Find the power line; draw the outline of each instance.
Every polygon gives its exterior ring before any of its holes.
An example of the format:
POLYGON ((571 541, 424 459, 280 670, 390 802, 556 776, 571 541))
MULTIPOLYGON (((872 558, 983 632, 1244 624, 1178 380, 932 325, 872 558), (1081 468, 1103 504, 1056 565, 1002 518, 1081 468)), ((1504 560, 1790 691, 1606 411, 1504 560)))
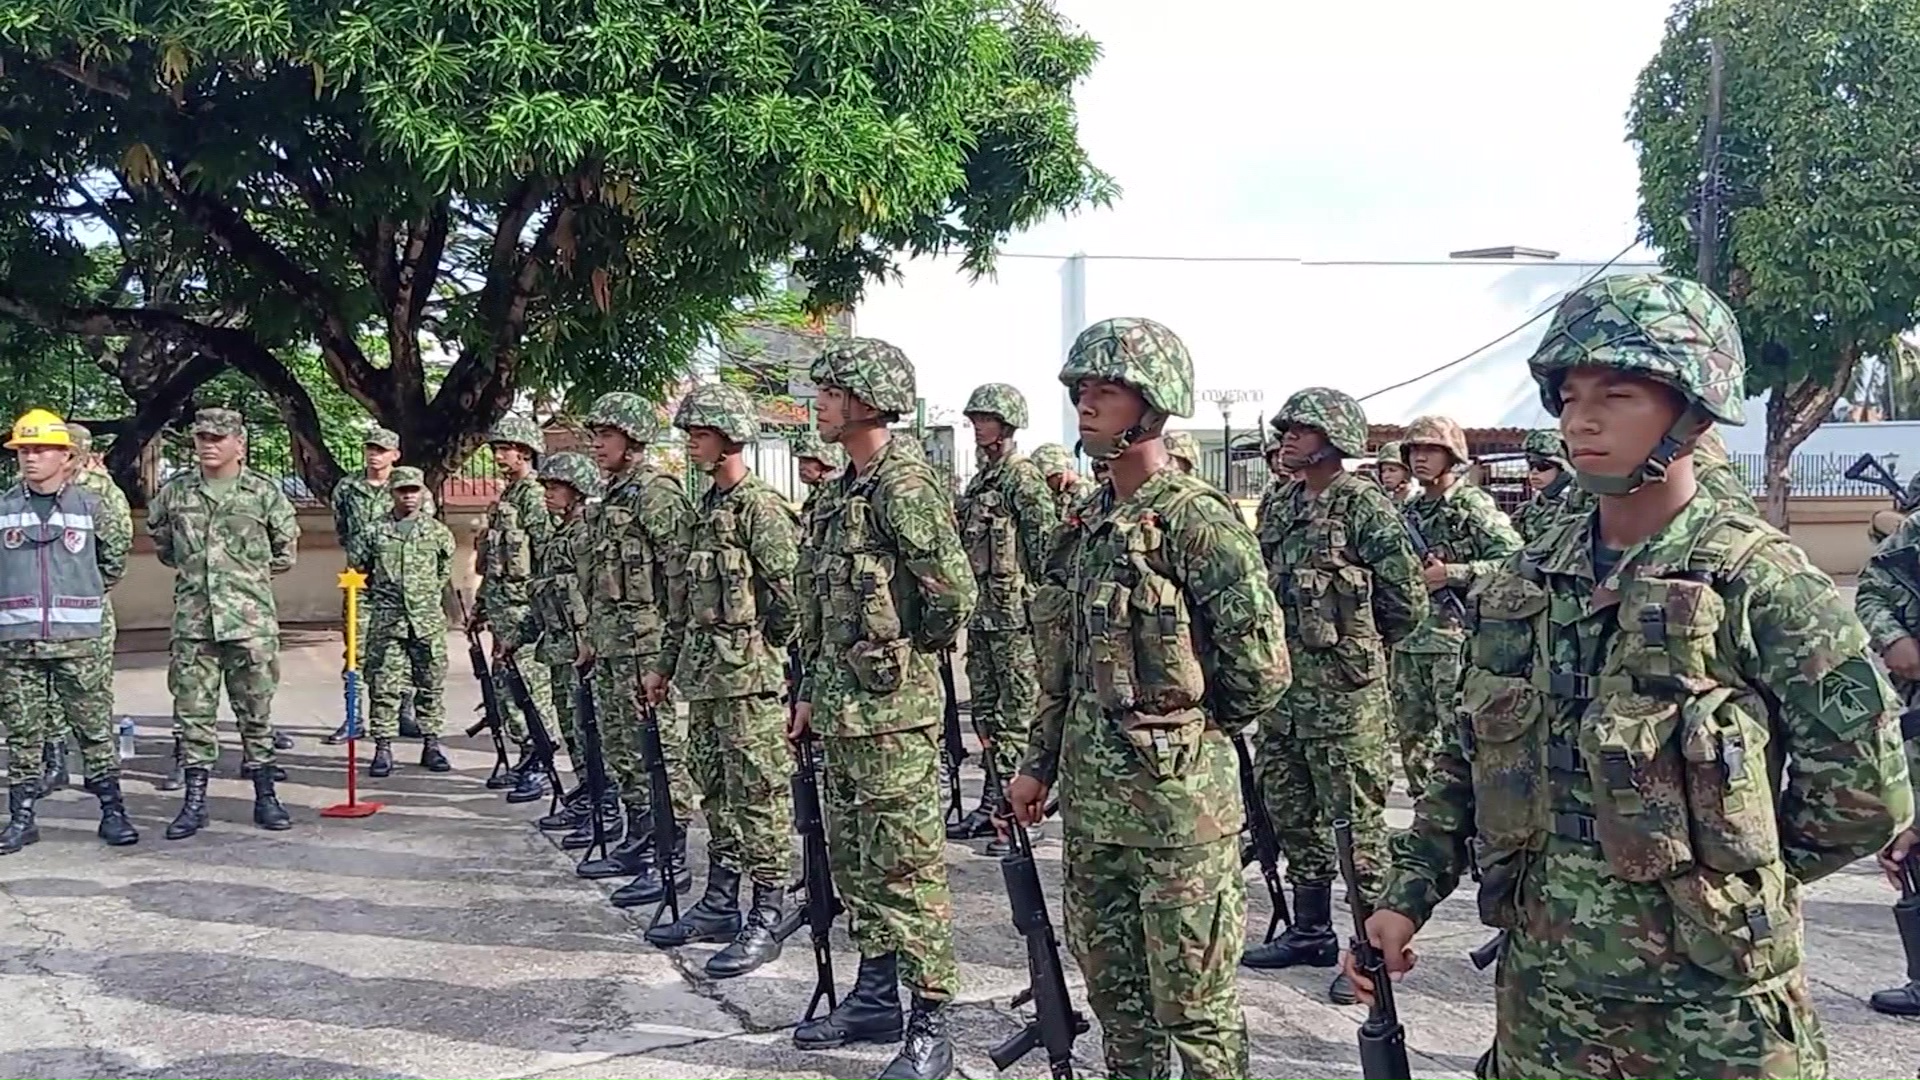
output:
MULTIPOLYGON (((1555 260, 1547 261, 1432 259, 1312 259, 1294 256, 1263 256, 1111 254, 1020 252, 1000 252, 996 258, 1038 260, 1062 262, 1069 260, 1192 263, 1226 263, 1287 264, 1312 267, 1557 267, 1611 266, 1619 263, 1620 254, 1602 264, 1587 260, 1555 260)), ((1657 262, 1621 264, 1634 267, 1655 267, 1657 262)), ((1637 240, 1627 250, 1639 245, 1637 240)))

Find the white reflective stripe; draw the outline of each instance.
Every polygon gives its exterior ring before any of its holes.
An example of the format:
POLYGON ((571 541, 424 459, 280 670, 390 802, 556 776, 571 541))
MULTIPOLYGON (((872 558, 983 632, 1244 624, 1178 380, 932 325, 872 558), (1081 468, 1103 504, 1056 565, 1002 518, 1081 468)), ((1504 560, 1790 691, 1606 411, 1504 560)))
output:
POLYGON ((31 512, 0 515, 0 529, 9 528, 36 528, 44 525, 49 528, 92 531, 95 525, 90 514, 73 514, 56 511, 44 521, 31 512))
POLYGON ((12 625, 35 624, 46 622, 65 624, 78 624, 99 623, 102 619, 102 610, 98 606, 86 608, 72 607, 57 607, 50 610, 38 607, 17 607, 0 609, 0 625, 12 625))

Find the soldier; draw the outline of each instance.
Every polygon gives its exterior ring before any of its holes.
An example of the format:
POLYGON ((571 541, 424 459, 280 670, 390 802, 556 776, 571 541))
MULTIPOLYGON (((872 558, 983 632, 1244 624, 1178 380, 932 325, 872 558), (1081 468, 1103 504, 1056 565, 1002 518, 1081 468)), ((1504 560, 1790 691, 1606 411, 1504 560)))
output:
MULTIPOLYGON (((495 660, 504 655, 499 646, 499 627, 525 626, 535 552, 546 545, 553 526, 534 468, 544 448, 544 437, 533 421, 508 415, 493 427, 488 437, 492 454, 506 484, 490 511, 476 549, 476 565, 481 577, 470 618, 471 629, 493 628, 496 637, 495 660)), ((504 677, 496 663, 494 671, 497 695, 502 704, 507 737, 520 742, 521 754, 505 781, 512 786, 509 801, 527 803, 548 795, 544 774, 530 766, 533 751, 520 707, 505 686, 504 677)), ((536 702, 551 693, 545 665, 536 663, 520 672, 536 702)))
POLYGON ((1416 494, 1411 479, 1412 474, 1405 464, 1402 442, 1390 441, 1381 445, 1376 452, 1377 481, 1397 508, 1402 508, 1416 494))
POLYGON ((1730 507, 1757 516, 1759 512, 1745 481, 1734 466, 1721 434, 1710 427, 1702 436, 1694 451, 1696 481, 1717 500, 1730 507))
MULTIPOLYGON (((1403 514, 1418 526, 1431 549, 1422 574, 1430 593, 1449 588, 1463 590, 1522 546, 1520 537, 1484 488, 1461 482, 1458 471, 1470 462, 1464 434, 1458 424, 1446 417, 1430 416, 1414 419, 1401 440, 1403 459, 1422 486, 1421 494, 1405 503, 1403 514)), ((1454 697, 1467 633, 1457 609, 1435 602, 1422 626, 1395 645, 1392 679, 1399 749, 1410 795, 1417 798, 1425 786, 1436 735, 1451 736, 1454 697)))
POLYGON ((1380 904, 1365 928, 1394 974, 1412 967, 1411 938, 1468 867, 1470 837, 1477 833, 1482 918, 1508 931, 1496 974, 1497 1042, 1481 1074, 1502 1077, 1824 1077, 1825 1050, 1802 970, 1801 890, 1878 849, 1911 819, 1912 803, 1891 690, 1872 662, 1866 637, 1829 580, 1789 539, 1759 519, 1722 505, 1694 480, 1693 445, 1708 424, 1744 422, 1742 342, 1732 312, 1700 284, 1660 274, 1626 274, 1593 281, 1563 300, 1529 364, 1547 410, 1557 416, 1581 486, 1600 495, 1595 512, 1563 520, 1475 591, 1477 625, 1460 696, 1460 739, 1443 742, 1410 830, 1396 835, 1380 904))
POLYGON ((1053 496, 1057 518, 1063 520, 1092 494, 1096 485, 1089 479, 1077 473, 1072 452, 1059 443, 1046 443, 1035 449, 1029 458, 1042 473, 1053 496))
MULTIPOLYGON (((345 477, 336 484, 331 497, 337 541, 343 553, 352 551, 369 530, 392 516, 394 505, 389 478, 400 457, 400 441, 397 433, 377 425, 369 430, 363 441, 364 466, 362 475, 345 477)), ((412 712, 411 695, 403 700, 399 729, 400 738, 420 738, 421 734, 412 712)), ((361 603, 357 609, 356 639, 362 643, 361 656, 365 656, 364 644, 367 640, 369 608, 361 603)), ((345 721, 322 741, 331 745, 346 742, 348 727, 345 721)), ((431 493, 423 493, 422 511, 430 516, 436 513, 431 493)))
MULTIPOLYGON (((1294 393, 1272 421, 1286 465, 1298 478, 1275 503, 1259 539, 1285 619, 1294 681, 1259 727, 1260 777, 1294 885, 1293 919, 1281 938, 1248 949, 1241 963, 1253 968, 1333 967, 1340 951, 1331 921, 1332 881, 1338 870, 1331 834, 1334 818, 1352 822, 1361 888, 1372 900, 1387 862, 1384 810, 1393 771, 1388 743, 1392 702, 1387 679, 1387 651, 1423 621, 1429 604, 1420 566, 1394 505, 1375 483, 1345 470, 1342 459, 1363 455, 1369 426, 1359 402, 1335 389, 1313 388, 1294 393)), ((1328 994, 1335 1004, 1352 1004, 1353 990, 1342 974, 1336 976, 1328 994)))
MULTIPOLYGON (((651 671, 664 643, 670 583, 682 573, 684 554, 680 547, 689 529, 691 507, 681 484, 645 461, 646 446, 660 434, 661 424, 654 406, 632 393, 609 393, 597 399, 588 415, 596 462, 610 478, 603 501, 588 513, 591 557, 583 556, 578 572, 591 589, 585 656, 592 664, 603 752, 625 806, 624 840, 603 859, 582 862, 576 873, 589 878, 635 875, 634 880, 614 891, 611 902, 621 908, 659 902, 670 882, 677 892, 691 888, 691 876, 684 858, 685 828, 697 803, 686 762, 684 736, 671 706, 658 710, 658 732, 666 761, 679 847, 666 853, 655 852, 649 797, 650 781, 637 756, 642 673, 651 671)), ((585 821, 562 845, 584 848, 590 841, 590 821, 585 821)))
POLYGON ((365 605, 369 611, 367 665, 370 675, 369 726, 376 745, 367 774, 378 779, 393 772, 392 741, 397 735, 402 694, 410 690, 422 733, 421 768, 443 773, 452 769, 438 741, 445 723, 444 694, 447 666, 446 637, 447 630, 446 595, 451 579, 455 546, 450 529, 424 510, 425 478, 417 467, 401 466, 393 468, 388 481, 396 504, 390 517, 362 533, 348 561, 368 576, 365 605))
POLYGON ((1050 789, 1058 782, 1065 833, 1064 917, 1068 943, 1085 977, 1088 1001, 1102 1027, 1108 1076, 1165 1077, 1171 1049, 1188 1077, 1249 1077, 1247 1035, 1235 980, 1246 903, 1238 837, 1245 821, 1229 734, 1270 710, 1292 680, 1281 615, 1265 579, 1257 544, 1236 510, 1216 489, 1172 463, 1163 432, 1167 419, 1192 413, 1192 362, 1179 338, 1151 319, 1123 318, 1097 322, 1079 335, 1059 375, 1077 406, 1083 444, 1094 459, 1110 461, 1112 483, 1058 533, 1034 607, 1041 698, 1034 742, 1009 798, 1018 820, 1036 824, 1050 789))
POLYGON ((1263 538, 1267 535, 1266 523, 1276 511, 1276 502, 1287 493, 1292 478, 1284 463, 1281 438, 1274 431, 1263 432, 1263 457, 1269 469, 1270 481, 1256 506, 1254 530, 1256 537, 1263 538))
POLYGON ((802 482, 809 489, 798 514, 799 559, 796 570, 795 591, 800 600, 800 621, 796 637, 797 650, 802 670, 812 663, 820 645, 820 628, 815 618, 818 614, 817 606, 806 602, 814 591, 813 568, 819 556, 827 525, 836 505, 832 497, 837 485, 831 482, 838 478, 846 463, 845 453, 838 445, 823 442, 816 431, 810 428, 790 436, 790 445, 802 482))
MULTIPOLYGON (((112 723, 113 692, 112 657, 100 647, 107 592, 123 575, 132 538, 131 516, 73 479, 74 442, 66 424, 53 412, 34 408, 17 419, 5 448, 15 452, 21 480, 0 496, 0 696, 5 705, 9 763, 8 822, 0 831, 0 854, 14 853, 40 839, 34 812, 43 770, 46 728, 55 716, 79 738, 87 788, 100 803, 99 837, 113 847, 134 844, 139 838, 124 809, 112 723)), ((64 781, 66 769, 63 752, 59 771, 64 781)))
POLYGON ((648 930, 646 939, 661 948, 701 941, 729 943, 704 964, 708 977, 722 979, 743 975, 775 959, 782 949, 773 932, 784 914, 784 899, 791 868, 791 759, 785 739, 786 715, 782 705, 786 652, 798 619, 793 577, 798 562, 797 529, 783 497, 748 469, 742 451, 760 440, 757 406, 743 391, 720 383, 700 386, 683 400, 673 424, 688 434, 688 461, 711 479, 684 540, 686 570, 674 592, 676 610, 646 683, 653 700, 664 701, 668 676, 689 701, 688 751, 710 829, 708 878, 703 898, 673 923, 648 930), (738 903, 742 876, 753 886, 750 910, 743 921, 738 903))
POLYGON ((817 722, 826 757, 824 804, 833 843, 833 877, 850 916, 861 959, 855 987, 826 1017, 798 1025, 792 1038, 800 1049, 829 1049, 851 1042, 893 1042, 902 1038, 899 986, 904 981, 913 995, 904 1046, 880 1075, 898 1078, 945 1078, 953 1066, 946 1008, 958 988, 938 789, 940 686, 934 657, 952 645, 975 604, 975 588, 939 478, 914 439, 893 435, 886 426, 915 408, 914 370, 904 353, 883 341, 855 338, 832 343, 810 368, 819 393, 816 416, 821 438, 841 446, 851 462, 837 483, 815 573, 821 578, 809 600, 823 637, 818 660, 803 675, 790 736, 802 739, 817 722))
POLYGON ((199 468, 182 472, 159 490, 148 507, 148 528, 159 562, 176 570, 173 593, 174 610, 168 681, 181 734, 185 793, 181 809, 165 831, 168 840, 191 837, 207 824, 206 791, 210 768, 220 753, 216 717, 223 682, 243 745, 242 763, 255 765, 253 820, 261 828, 277 831, 290 828, 290 818, 276 797, 271 713, 273 697, 280 678, 278 624, 272 579, 294 567, 299 531, 293 507, 276 483, 244 466, 245 430, 240 413, 222 407, 198 410, 192 428, 199 468))
POLYGON ((996 857, 1005 853, 1005 841, 995 835, 994 815, 1005 798, 1005 788, 1024 759, 1037 692, 1034 682, 1034 643, 1027 611, 1059 520, 1047 485, 1035 464, 1013 451, 1013 439, 1028 420, 1025 399, 1011 385, 990 382, 975 389, 962 410, 973 428, 982 466, 969 481, 958 516, 961 540, 975 579, 977 599, 968 627, 966 664, 974 724, 983 744, 985 776, 979 805, 945 831, 948 839, 961 840, 994 837, 984 853, 996 857))
POLYGON ((1197 441, 1191 433, 1184 431, 1172 431, 1164 434, 1163 440, 1167 453, 1181 471, 1190 475, 1195 474, 1199 466, 1201 456, 1197 441))
POLYGON ((1512 515, 1512 524, 1524 542, 1530 542, 1539 536, 1565 512, 1574 471, 1567 459, 1565 447, 1557 430, 1544 429, 1529 432, 1522 444, 1528 467, 1527 483, 1534 495, 1512 515))

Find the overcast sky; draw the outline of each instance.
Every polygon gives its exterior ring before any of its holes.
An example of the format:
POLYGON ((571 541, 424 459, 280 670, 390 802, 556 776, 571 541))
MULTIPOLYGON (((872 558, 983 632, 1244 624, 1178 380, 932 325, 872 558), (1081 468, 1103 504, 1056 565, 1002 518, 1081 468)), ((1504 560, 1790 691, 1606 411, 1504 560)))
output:
MULTIPOLYGON (((1660 43, 1667 0, 1609 0, 1605 4, 1503 0, 1438 4, 1369 0, 1330 5, 1253 0, 1057 0, 1057 7, 1103 44, 1103 57, 1078 95, 1083 143, 1125 190, 1113 208, 1046 223, 1007 244, 1010 255, 1272 256, 1308 260, 1444 260, 1450 250, 1518 243, 1562 252, 1562 261, 1604 262, 1634 239, 1637 171, 1623 132, 1634 79, 1660 43)), ((1450 359, 1507 330, 1584 274, 1579 267, 1530 274, 1462 267, 1394 269, 1251 263, 1101 262, 1088 263, 1088 319, 1139 314, 1164 320, 1193 348, 1200 387, 1262 389, 1268 414, 1291 390, 1320 383, 1363 394, 1450 359)), ((1010 381, 1027 395, 1035 426, 1025 446, 1059 437, 1062 333, 1059 262, 1008 257, 996 279, 972 285, 946 260, 908 263, 903 284, 874 288, 856 314, 858 332, 895 341, 915 360, 924 397, 955 411, 977 383, 1010 381)), ((1482 378, 1501 378, 1491 395, 1509 403, 1530 396, 1514 372, 1539 324, 1482 378)), ((1417 386, 1368 404, 1388 412, 1435 405, 1433 388, 1417 386)), ((1202 404, 1192 422, 1217 426, 1219 411, 1202 404)))

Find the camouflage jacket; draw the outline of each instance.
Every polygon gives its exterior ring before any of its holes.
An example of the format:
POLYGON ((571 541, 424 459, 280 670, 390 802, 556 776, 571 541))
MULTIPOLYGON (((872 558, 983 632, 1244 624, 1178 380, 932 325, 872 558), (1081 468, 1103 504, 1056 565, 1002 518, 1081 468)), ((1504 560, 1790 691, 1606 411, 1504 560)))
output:
POLYGON ((535 642, 535 659, 550 665, 575 662, 579 656, 579 646, 589 621, 585 588, 577 571, 583 559, 591 557, 591 537, 584 506, 578 506, 570 516, 557 520, 548 537, 534 549, 533 573, 529 588, 530 602, 512 640, 519 645, 535 642))
POLYGON ((451 581, 455 545, 450 529, 422 509, 404 517, 385 519, 364 532, 349 555, 350 563, 367 574, 368 632, 370 636, 426 639, 447 632, 446 593, 451 581))
MULTIPOLYGON (((132 521, 129 501, 105 469, 86 468, 79 471, 74 478, 76 483, 99 496, 102 502, 101 517, 96 523, 96 543, 109 543, 108 528, 125 528, 126 551, 131 549, 132 521)), ((110 642, 116 635, 117 625, 110 591, 103 604, 102 637, 110 642)))
POLYGON ((243 469, 228 489, 217 494, 197 469, 184 472, 161 488, 149 505, 147 523, 160 563, 175 569, 173 636, 189 640, 233 641, 278 639, 277 609, 271 580, 294 567, 299 531, 293 505, 272 481, 249 469, 243 469))
POLYGON ((1256 537, 1261 538, 1264 551, 1267 535, 1267 523, 1273 515, 1276 501, 1286 496, 1290 486, 1289 481, 1274 478, 1262 492, 1255 509, 1254 530, 1256 537))
POLYGON ((813 727, 824 736, 867 736, 932 726, 941 719, 942 692, 933 655, 952 646, 974 607, 976 593, 941 480, 914 439, 893 436, 860 472, 851 465, 832 483, 832 506, 819 547, 811 595, 804 599, 822 633, 817 657, 804 674, 798 700, 812 703, 813 727))
MULTIPOLYGON (((355 539, 380 522, 390 518, 394 508, 392 493, 385 483, 375 484, 362 475, 344 477, 335 487, 331 499, 337 538, 342 551, 350 550, 355 539)), ((436 514, 433 496, 429 492, 422 500, 421 512, 431 515, 436 514)))
MULTIPOLYGON (((1428 594, 1402 520, 1378 485, 1354 473, 1342 473, 1316 498, 1300 480, 1289 484, 1284 493, 1272 499, 1258 539, 1271 586, 1283 610, 1293 674, 1292 693, 1335 698, 1374 686, 1387 677, 1386 649, 1412 632, 1428 615, 1428 594)), ((1327 709, 1290 711, 1295 733, 1309 737, 1327 737, 1351 733, 1357 719, 1355 711, 1330 702, 1327 709)))
POLYGON ((1523 542, 1530 542, 1537 538, 1567 512, 1568 497, 1575 488, 1572 475, 1563 470, 1555 481, 1536 493, 1512 514, 1511 523, 1523 542))
POLYGON ((1033 740, 1021 772, 1057 787, 1067 832, 1096 843, 1155 848, 1201 845, 1237 833, 1245 823, 1230 732, 1237 732, 1273 707, 1292 680, 1283 616, 1267 583, 1256 541, 1233 506, 1208 483, 1170 467, 1151 476, 1130 499, 1114 505, 1111 487, 1058 532, 1034 607, 1039 702, 1033 740))
POLYGON ((683 554, 675 547, 691 515, 691 506, 681 485, 652 466, 642 464, 612 478, 603 500, 588 511, 588 545, 576 567, 588 596, 587 643, 596 657, 654 657, 662 647, 668 610, 670 577, 679 572, 683 554))
POLYGON ((1501 974, 1582 994, 1644 1002, 1720 1000, 1777 986, 1802 963, 1800 889, 1881 848, 1912 816, 1912 800, 1891 689, 1869 655, 1867 639, 1829 579, 1792 542, 1757 518, 1726 510, 1703 490, 1664 529, 1620 557, 1597 583, 1592 518, 1569 520, 1543 535, 1474 593, 1477 620, 1460 689, 1460 738, 1444 740, 1410 830, 1395 836, 1380 904, 1423 923, 1465 871, 1469 836, 1479 835, 1482 920, 1513 931, 1501 974))
POLYGON ((475 596, 476 610, 489 619, 513 620, 527 606, 536 550, 545 545, 553 529, 553 517, 546 508, 542 487, 530 474, 509 483, 489 512, 487 523, 476 544, 476 567, 481 577, 475 596))
POLYGON ((1055 508, 1056 518, 1060 521, 1064 521, 1075 512, 1078 507, 1093 496, 1097 487, 1088 477, 1076 475, 1075 480, 1057 491, 1049 487, 1055 508))
POLYGON ((811 600, 815 592, 815 566, 825 539, 826 530, 835 505, 836 484, 829 480, 811 488, 799 511, 797 526, 799 557, 796 568, 794 587, 799 610, 797 637, 803 670, 813 663, 820 645, 819 606, 811 600))
MULTIPOLYGON (((1465 590, 1476 578, 1491 571, 1521 548, 1522 540, 1486 490, 1461 480, 1456 482, 1443 494, 1424 493, 1404 504, 1402 515, 1416 520, 1433 553, 1447 565, 1447 584, 1465 590)), ((1448 625, 1440 605, 1432 605, 1422 626, 1396 645, 1401 650, 1420 653, 1456 651, 1465 634, 1464 628, 1448 625)))
POLYGON ((1028 626, 1027 606, 1036 588, 1058 519, 1048 488, 1038 469, 1024 456, 1010 454, 986 465, 972 477, 961 499, 958 514, 959 534, 977 588, 977 602, 968 626, 985 631, 1022 630, 1028 626))
MULTIPOLYGON (((1893 534, 1880 543, 1860 572, 1855 599, 1855 612, 1867 633, 1870 645, 1879 654, 1904 637, 1920 637, 1920 515, 1909 515, 1893 534)), ((1916 687, 1895 676, 1895 684, 1904 699, 1911 698, 1916 687)))
POLYGON ((794 636, 798 614, 793 582, 798 556, 796 525, 783 497, 752 472, 725 492, 710 484, 678 544, 686 552, 684 570, 671 585, 672 612, 661 653, 652 664, 655 672, 672 678, 677 689, 689 700, 707 700, 779 693, 785 685, 785 648, 794 636))

